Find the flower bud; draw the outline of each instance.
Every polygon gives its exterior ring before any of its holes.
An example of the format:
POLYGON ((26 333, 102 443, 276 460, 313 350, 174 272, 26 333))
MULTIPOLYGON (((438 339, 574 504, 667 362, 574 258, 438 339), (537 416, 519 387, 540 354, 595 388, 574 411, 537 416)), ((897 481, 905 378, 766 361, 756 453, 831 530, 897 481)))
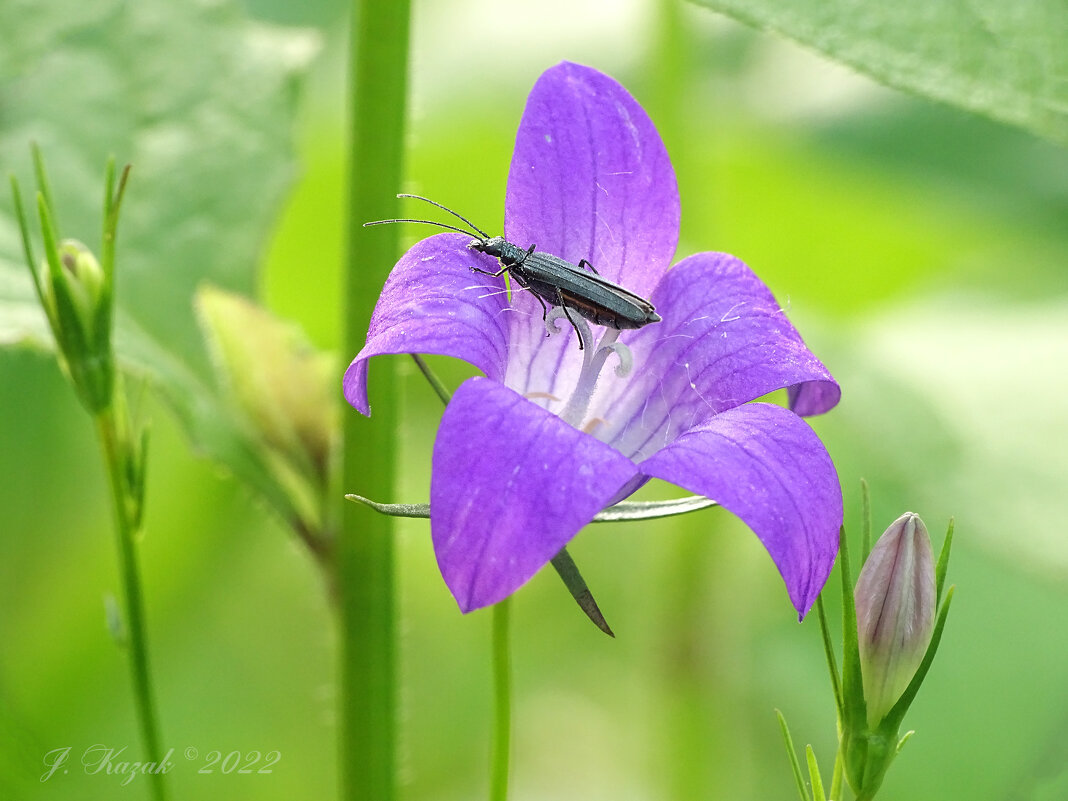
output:
POLYGON ((855 588, 855 597, 862 679, 869 728, 875 730, 906 689, 923 659, 931 639, 936 617, 936 589, 933 554, 928 533, 921 519, 910 511, 893 522, 876 543, 861 572, 855 588))
POLYGON ((338 420, 332 380, 336 366, 333 356, 316 350, 296 326, 281 320, 245 298, 207 285, 198 290, 196 301, 197 315, 209 346, 218 379, 230 402, 247 422, 257 443, 267 451, 269 465, 306 518, 315 519, 314 502, 308 496, 320 497, 326 486, 338 420))
POLYGON ((83 403, 94 413, 104 408, 110 403, 113 385, 113 374, 109 318, 110 294, 107 290, 107 276, 93 253, 79 241, 67 239, 59 243, 54 254, 55 262, 46 261, 41 270, 42 297, 61 355, 61 363, 69 375, 83 403))

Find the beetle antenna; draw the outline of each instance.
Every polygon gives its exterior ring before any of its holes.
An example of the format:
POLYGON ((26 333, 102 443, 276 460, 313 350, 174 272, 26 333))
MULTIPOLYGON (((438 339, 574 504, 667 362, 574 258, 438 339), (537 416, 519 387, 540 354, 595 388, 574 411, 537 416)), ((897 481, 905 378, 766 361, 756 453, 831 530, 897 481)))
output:
POLYGON ((418 223, 431 225, 443 228, 479 238, 470 231, 451 225, 429 220, 401 218, 402 219, 393 219, 373 221, 363 223, 363 227, 386 224, 399 223, 418 223))
POLYGON ((402 193, 397 195, 398 198, 409 198, 421 200, 437 207, 451 214, 464 222, 480 234, 484 240, 489 239, 489 235, 483 231, 466 218, 446 206, 428 198, 415 194, 402 193))

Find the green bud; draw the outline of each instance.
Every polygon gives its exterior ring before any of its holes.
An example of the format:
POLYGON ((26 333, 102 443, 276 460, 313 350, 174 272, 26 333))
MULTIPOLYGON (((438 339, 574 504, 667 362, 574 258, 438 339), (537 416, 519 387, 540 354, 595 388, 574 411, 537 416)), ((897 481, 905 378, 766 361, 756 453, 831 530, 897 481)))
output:
POLYGON ((876 543, 861 572, 855 588, 855 596, 861 669, 868 728, 875 730, 906 689, 924 658, 934 629, 936 614, 936 591, 934 562, 929 535, 921 519, 910 511, 893 522, 876 543))
POLYGON ((206 286, 197 291, 196 301, 197 314, 207 340, 219 382, 265 456, 269 466, 307 525, 320 525, 318 506, 327 486, 338 426, 336 395, 336 365, 333 357, 314 348, 295 325, 281 320, 244 297, 206 286))
POLYGON ((92 336, 95 318, 103 295, 105 277, 102 269, 94 254, 83 244, 73 239, 65 239, 60 244, 58 250, 62 278, 67 285, 75 309, 82 323, 82 327, 88 339, 92 336))
POLYGON ((41 282, 42 298, 60 351, 61 363, 71 379, 82 401, 95 414, 110 403, 113 387, 113 374, 110 334, 110 311, 107 307, 111 299, 107 278, 94 254, 84 244, 68 238, 59 243, 54 253, 41 267, 41 282))

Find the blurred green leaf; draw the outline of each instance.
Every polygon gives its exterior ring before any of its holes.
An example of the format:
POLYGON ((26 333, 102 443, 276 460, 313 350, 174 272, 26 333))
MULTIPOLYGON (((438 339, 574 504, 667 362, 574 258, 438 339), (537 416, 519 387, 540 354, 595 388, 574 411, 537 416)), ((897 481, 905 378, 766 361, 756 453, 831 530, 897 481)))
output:
POLYGON ((694 0, 757 28, 776 32, 815 49, 890 86, 941 101, 1017 125, 1060 142, 1068 142, 1068 48, 1064 48, 1064 0, 1034 0, 1024 3, 1007 3, 1000 0, 958 0, 936 3, 914 0, 892 3, 858 3, 851 0, 798 0, 787 4, 770 0, 694 0))
MULTIPOLYGON (((0 168, 15 171, 25 187, 32 187, 29 144, 36 141, 48 165, 61 232, 99 250, 103 169, 109 155, 134 166, 118 238, 118 303, 145 331, 204 374, 207 366, 191 306, 192 290, 205 278, 225 288, 250 294, 255 286, 257 261, 293 173, 292 126, 298 80, 317 44, 313 37, 248 22, 237 3, 177 4, 149 0, 132 4, 114 2, 90 5, 7 3, 0 5, 0 109, 0 168)), ((29 286, 11 219, 11 200, 5 194, 0 201, 0 298, 8 304, 29 300, 29 286)), ((16 332, 7 329, 4 343, 16 332)))
MULTIPOLYGON (((88 5, 9 3, 0 4, 0 169, 18 174, 24 187, 33 187, 29 143, 39 144, 49 169, 61 234, 78 237, 99 253, 104 169, 108 157, 134 165, 118 236, 115 353, 124 367, 146 378, 175 410, 197 448, 255 486, 283 514, 290 506, 211 386, 206 355, 191 304, 196 287, 205 281, 250 295, 255 288, 260 256, 294 170, 292 127, 298 85, 318 43, 314 35, 249 22, 239 3, 181 4, 147 0, 137 3, 108 2, 88 5)), ((23 258, 9 196, 0 196, 0 345, 53 346, 23 258)))

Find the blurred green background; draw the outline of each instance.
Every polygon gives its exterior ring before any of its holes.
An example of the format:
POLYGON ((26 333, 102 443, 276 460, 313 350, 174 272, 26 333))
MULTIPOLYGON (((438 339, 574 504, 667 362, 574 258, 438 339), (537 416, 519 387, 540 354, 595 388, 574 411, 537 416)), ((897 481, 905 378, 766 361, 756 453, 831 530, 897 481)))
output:
MULTIPOLYGON (((848 531, 858 533, 860 477, 871 483, 876 532, 908 509, 924 517, 938 546, 950 515, 957 531, 949 579, 959 588, 937 661, 904 726, 917 732, 891 770, 880 799, 1068 799, 1068 370, 1068 154, 1027 133, 883 88, 781 39, 759 34, 698 8, 637 0, 496 4, 474 1, 415 3, 407 186, 463 211, 487 230, 500 230, 511 146, 527 92, 541 71, 564 57, 605 70, 626 85, 657 123, 678 174, 683 212, 679 257, 703 250, 732 251, 760 273, 844 389, 841 406, 813 423, 836 461, 846 495, 848 531)), ((550 570, 519 592, 514 605, 515 717, 513 799, 784 799, 796 797, 773 711, 782 709, 798 742, 811 742, 829 771, 835 740, 833 706, 815 617, 798 626, 779 577, 755 538, 727 513, 717 509, 670 521, 589 527, 571 548, 618 637, 608 640, 583 618, 550 570)), ((171 415, 147 393, 139 412, 152 423, 146 537, 142 550, 152 653, 165 745, 176 749, 174 799, 328 799, 336 793, 333 617, 317 568, 284 527, 246 490, 191 451, 171 415), (281 752, 271 775, 198 775, 210 750, 281 752)), ((118 799, 146 797, 146 787, 74 771, 41 783, 42 756, 53 748, 101 743, 138 752, 125 661, 105 628, 105 600, 117 591, 113 535, 102 469, 88 422, 50 357, 18 349, 0 352, 0 799, 118 799)), ((425 521, 402 521, 399 556, 403 798, 448 801, 486 795, 490 707, 489 613, 461 616, 437 573, 425 521)), ((294 121, 300 173, 262 244, 261 297, 274 312, 299 322, 320 347, 336 348, 343 222, 343 4, 248 0, 247 13, 261 22, 317 28, 322 43, 294 121)), ((424 501, 440 403, 406 361, 398 361, 406 378, 401 483, 395 501, 424 501)), ((451 386, 470 370, 438 361, 451 386)))

